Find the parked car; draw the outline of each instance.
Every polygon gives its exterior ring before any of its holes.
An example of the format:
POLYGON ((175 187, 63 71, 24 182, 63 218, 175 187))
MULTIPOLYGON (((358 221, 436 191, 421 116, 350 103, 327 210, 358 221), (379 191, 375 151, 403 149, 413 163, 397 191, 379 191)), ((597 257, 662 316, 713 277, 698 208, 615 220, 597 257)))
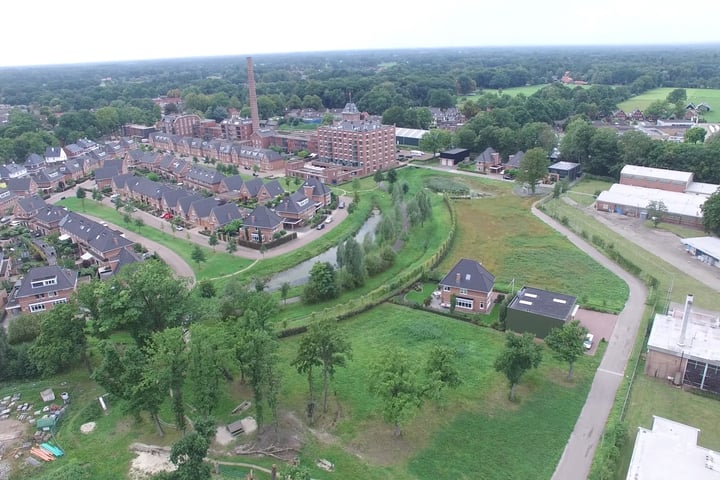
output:
POLYGON ((328 216, 325 220, 325 224, 326 222, 327 224, 331 223, 333 219, 332 216, 328 216))
POLYGON ((340 201, 338 205, 339 210, 340 209, 344 209, 345 207, 345 203, 344 201, 340 201))
POLYGON ((175 230, 178 231, 182 231, 185 229, 182 226, 178 225, 176 227, 175 225, 175 230))
POLYGON ((318 224, 316 228, 317 230, 321 230, 325 228, 325 224, 323 223, 319 223, 321 224, 318 224))
POLYGON ((594 338, 593 334, 589 333, 588 333, 585 338, 583 345, 586 350, 588 350, 592 348, 592 346, 594 338))

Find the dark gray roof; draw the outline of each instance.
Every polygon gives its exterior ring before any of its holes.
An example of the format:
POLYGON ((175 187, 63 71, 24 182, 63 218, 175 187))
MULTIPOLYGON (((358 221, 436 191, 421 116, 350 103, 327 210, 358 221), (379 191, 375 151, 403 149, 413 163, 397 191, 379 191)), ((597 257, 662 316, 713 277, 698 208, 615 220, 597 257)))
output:
POLYGON ((117 169, 118 172, 121 172, 123 168, 123 160, 119 158, 115 158, 113 159, 106 159, 103 163, 103 168, 112 168, 117 169))
MULTIPOLYGON (((27 166, 40 166, 45 164, 45 158, 35 153, 31 153, 27 158, 25 162, 26 167, 27 166)), ((49 149, 53 147, 48 147, 48 149, 49 149)))
POLYGON ((211 185, 215 185, 220 183, 224 175, 220 174, 217 170, 200 167, 193 167, 187 172, 186 177, 188 179, 202 184, 211 185))
POLYGON ((276 197, 284 194, 285 192, 279 181, 275 179, 264 184, 265 189, 272 198, 276 197))
POLYGON ((116 258, 114 267, 113 274, 117 274, 121 268, 125 266, 139 261, 138 257, 132 252, 129 249, 125 248, 120 251, 120 252, 116 258))
POLYGON ((191 204, 196 201, 206 198, 200 195, 192 194, 179 198, 178 203, 179 207, 186 216, 189 211, 191 204))
POLYGON ((0 165, 0 177, 5 178, 9 178, 12 176, 27 175, 27 168, 23 165, 13 163, 9 163, 4 165, 0 165))
POLYGON ((495 277, 484 268, 479 262, 469 259, 461 259, 441 281, 440 285, 459 288, 464 288, 479 292, 491 292, 493 288, 495 277))
POLYGON ((524 311, 533 313, 547 317, 563 320, 567 319, 576 304, 576 297, 535 288, 524 286, 516 295, 508 307, 514 310, 524 311))
POLYGON ((59 227, 70 233, 81 240, 93 250, 102 254, 120 247, 128 247, 134 243, 120 235, 111 229, 74 212, 67 212, 67 215, 60 222, 59 227))
POLYGON ((111 179, 116 176, 120 173, 120 169, 112 167, 103 167, 95 170, 95 181, 111 179))
POLYGON ((218 205, 218 201, 212 197, 203 197, 203 198, 196 200, 191 203, 191 207, 199 218, 205 218, 209 216, 212 209, 218 205))
POLYGON ((187 190, 181 189, 174 189, 170 188, 162 192, 162 198, 166 204, 170 207, 178 207, 178 202, 181 198, 195 195, 187 190))
POLYGON ((313 190, 312 195, 325 195, 330 191, 329 187, 318 179, 312 177, 307 179, 306 179, 301 189, 306 186, 312 186, 313 190))
POLYGON ((67 215, 67 211, 60 207, 53 205, 49 205, 39 210, 36 216, 36 221, 41 222, 48 224, 58 221, 58 222, 67 215))
POLYGON ((21 285, 16 293, 16 298, 28 297, 40 294, 61 290, 74 289, 77 282, 78 273, 74 271, 62 268, 58 266, 44 266, 30 269, 22 280, 21 285), (55 284, 36 287, 32 289, 32 283, 43 280, 50 280, 55 278, 55 284))
POLYGON ((475 162, 478 163, 490 163, 493 161, 492 154, 497 152, 491 147, 487 147, 482 153, 475 158, 475 162))
POLYGON ((301 214, 311 208, 314 208, 314 202, 306 197, 302 191, 298 190, 287 197, 284 197, 276 207, 276 211, 281 215, 285 215, 289 213, 296 214, 301 214))
POLYGON ((35 174, 35 181, 38 185, 43 184, 50 184, 54 182, 58 182, 62 180, 63 176, 58 169, 43 169, 35 174))
POLYGON ((243 183, 246 189, 247 189, 251 197, 256 197, 258 193, 260 188, 263 184, 263 181, 259 178, 254 178, 243 183))
POLYGON ((17 199, 17 203, 20 208, 26 212, 31 213, 36 213, 42 209, 48 207, 48 206, 42 198, 35 196, 17 199))
POLYGON ((232 221, 238 219, 242 219, 243 217, 242 213, 236 204, 230 202, 222 205, 215 206, 212 210, 212 214, 217 220, 220 226, 226 225, 232 221))
POLYGON ((71 174, 79 172, 82 172, 83 168, 82 163, 79 159, 69 159, 60 167, 60 171, 64 174, 71 174))
POLYGON ((228 191, 239 191, 243 184, 243 178, 239 175, 231 175, 233 176, 224 177, 220 183, 224 184, 228 191))
POLYGON ((60 158, 62 155, 62 151, 61 147, 46 147, 45 154, 45 158, 60 158))
POLYGON ((112 179, 113 183, 119 188, 124 188, 127 184, 128 182, 133 180, 135 178, 134 174, 130 173, 125 173, 127 174, 122 174, 114 176, 112 179))
POLYGON ((164 191, 170 188, 164 185, 147 179, 143 177, 136 177, 134 181, 129 181, 128 186, 131 191, 139 193, 149 198, 160 199, 164 191))
POLYGON ((510 158, 509 158, 507 163, 506 164, 507 167, 518 168, 520 165, 520 163, 525 154, 523 151, 518 151, 510 158))
POLYGON ((10 178, 5 181, 8 189, 14 192, 29 192, 32 178, 28 177, 24 177, 20 178, 10 178))
POLYGON ((273 229, 282 223, 282 218, 272 211, 267 207, 263 205, 259 205, 245 218, 244 225, 248 227, 267 228, 273 229))

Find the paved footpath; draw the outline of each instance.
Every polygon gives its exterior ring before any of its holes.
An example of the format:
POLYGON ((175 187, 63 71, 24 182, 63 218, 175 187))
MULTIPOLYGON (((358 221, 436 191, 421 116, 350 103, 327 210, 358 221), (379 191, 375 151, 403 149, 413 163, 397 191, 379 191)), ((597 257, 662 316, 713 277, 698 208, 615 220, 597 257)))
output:
POLYGON ((535 216, 565 236, 576 246, 627 283, 629 287, 629 298, 619 316, 604 356, 594 378, 589 394, 553 476, 552 480, 585 480, 589 474, 593 458, 625 371, 629 357, 632 351, 644 310, 647 291, 644 284, 601 254, 591 245, 555 220, 533 207, 532 211, 535 216))

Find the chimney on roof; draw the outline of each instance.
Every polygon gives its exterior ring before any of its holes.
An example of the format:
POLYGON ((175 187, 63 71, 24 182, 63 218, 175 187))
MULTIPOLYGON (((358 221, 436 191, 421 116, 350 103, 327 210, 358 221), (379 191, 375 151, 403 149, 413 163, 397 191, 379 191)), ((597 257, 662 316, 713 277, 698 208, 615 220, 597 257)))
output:
POLYGON ((689 322, 693 301, 693 294, 687 294, 682 320, 682 324, 680 337, 678 343, 679 346, 685 346, 687 327, 689 322))
POLYGON ((260 131, 260 126, 258 108, 256 90, 252 57, 246 57, 247 67, 248 83, 249 95, 249 99, 253 129, 253 133, 260 131))
POLYGON ((456 273, 456 283, 459 284, 461 280, 461 275, 458 271, 458 273, 456 273))

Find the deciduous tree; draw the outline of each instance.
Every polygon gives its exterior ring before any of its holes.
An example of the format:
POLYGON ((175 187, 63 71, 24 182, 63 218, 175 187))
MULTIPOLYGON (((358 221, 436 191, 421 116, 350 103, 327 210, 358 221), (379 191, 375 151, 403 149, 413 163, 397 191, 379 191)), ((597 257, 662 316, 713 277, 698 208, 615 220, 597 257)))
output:
POLYGON ((542 347, 534 343, 534 335, 527 332, 520 336, 510 332, 506 335, 506 344, 504 350, 500 352, 494 363, 495 370, 504 374, 508 380, 510 385, 510 390, 509 397, 511 401, 515 399, 515 388, 519 382, 524 373, 533 368, 537 368, 542 360, 542 347))
POLYGON ((309 280, 303 292, 303 300, 307 303, 315 303, 337 297, 338 293, 338 288, 335 269, 329 262, 316 262, 311 269, 309 280))
POLYGON ((412 417, 422 403, 423 393, 421 382, 408 355, 403 349, 393 348, 385 351, 373 365, 370 370, 369 386, 370 392, 379 397, 382 402, 382 413, 385 421, 394 426, 396 436, 402 435, 401 427, 403 423, 412 417))
POLYGON ((583 345, 584 339, 587 333, 587 329, 581 325, 578 320, 574 320, 566 323, 561 327, 553 328, 545 340, 546 345, 552 350, 557 358, 562 361, 568 362, 569 366, 567 381, 572 381, 573 368, 575 361, 583 355, 584 349, 583 345))
POLYGON ((87 342, 85 334, 85 318, 77 313, 77 306, 73 303, 57 304, 49 311, 44 313, 40 325, 40 332, 29 352, 34 363, 42 374, 48 376, 53 375, 66 369, 85 358, 87 342))
POLYGON ((716 235, 720 236, 720 192, 714 192, 704 203, 701 207, 701 209, 703 216, 703 225, 706 232, 710 232, 716 235))
POLYGON ((535 194, 536 188, 536 184, 546 176, 548 171, 548 164, 547 153, 541 148, 534 148, 526 152, 521 160, 516 177, 516 181, 521 184, 527 184, 533 194, 535 194))

